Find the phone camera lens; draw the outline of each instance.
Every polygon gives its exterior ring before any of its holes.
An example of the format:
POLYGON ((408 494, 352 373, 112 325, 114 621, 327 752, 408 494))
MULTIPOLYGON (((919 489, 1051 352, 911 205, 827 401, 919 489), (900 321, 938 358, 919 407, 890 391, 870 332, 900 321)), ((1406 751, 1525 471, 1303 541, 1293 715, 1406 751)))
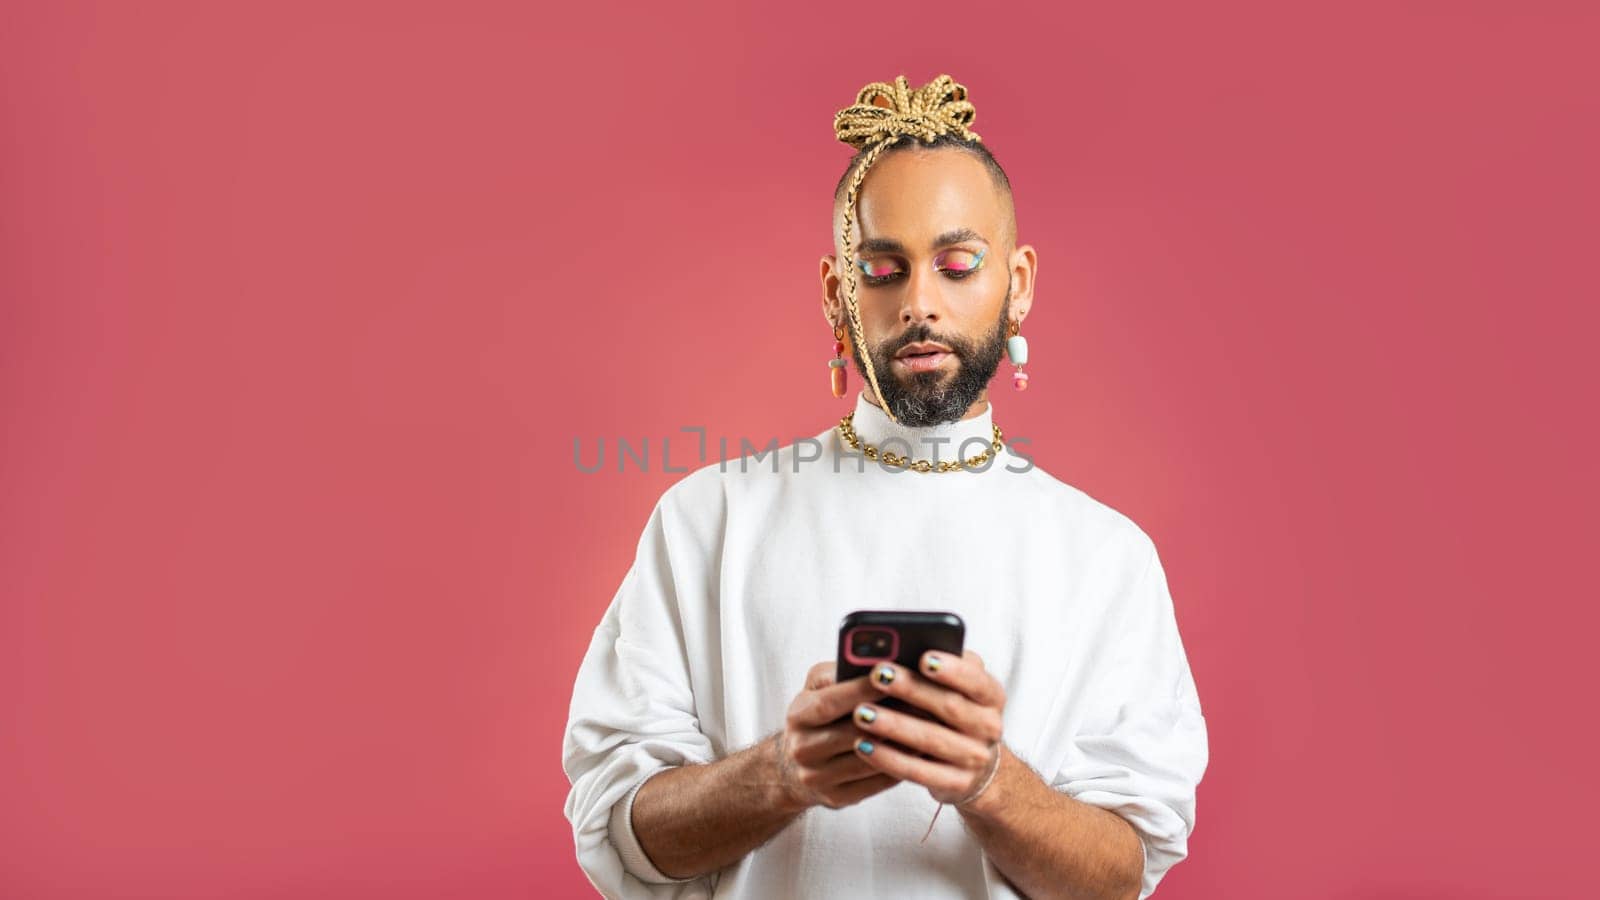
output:
POLYGON ((857 656, 869 658, 887 658, 893 643, 893 634, 885 629, 861 630, 854 635, 852 642, 852 650, 857 656))

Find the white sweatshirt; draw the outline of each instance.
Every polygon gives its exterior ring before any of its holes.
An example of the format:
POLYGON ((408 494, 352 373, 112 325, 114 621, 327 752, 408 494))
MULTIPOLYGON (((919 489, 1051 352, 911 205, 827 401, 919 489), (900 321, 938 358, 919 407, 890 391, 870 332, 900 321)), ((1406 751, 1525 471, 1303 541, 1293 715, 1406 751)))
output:
MULTIPOLYGON (((904 608, 954 611, 966 621, 966 641, 1005 688, 1004 742, 1047 783, 1077 800, 1116 812, 1133 825, 1145 844, 1142 899, 1185 854, 1195 819, 1195 790, 1208 762, 1207 731, 1160 560, 1151 539, 1129 518, 1033 465, 1027 446, 1009 446, 983 471, 923 473, 886 468, 851 451, 831 428, 765 456, 706 463, 666 490, 647 519, 634 561, 598 626, 576 676, 562 763, 572 785, 564 810, 573 827, 578 861, 598 890, 611 898, 1017 897, 954 810, 945 810, 925 843, 919 843, 938 805, 924 787, 907 781, 845 809, 810 808, 765 845, 714 875, 674 882, 653 866, 630 829, 632 796, 647 777, 673 766, 714 761, 773 734, 814 663, 834 659, 839 621, 851 610, 904 608)), ((929 428, 903 428, 858 394, 852 423, 861 440, 918 458, 952 459, 966 438, 963 459, 986 448, 994 405, 974 418, 929 428)))

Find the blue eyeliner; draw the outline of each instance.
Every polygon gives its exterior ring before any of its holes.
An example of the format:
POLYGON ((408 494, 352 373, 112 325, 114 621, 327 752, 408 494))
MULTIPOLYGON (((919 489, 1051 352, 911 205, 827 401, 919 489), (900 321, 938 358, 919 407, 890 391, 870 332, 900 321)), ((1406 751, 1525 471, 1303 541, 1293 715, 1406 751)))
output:
MULTIPOLYGON (((984 247, 975 252, 973 264, 965 269, 953 270, 957 272, 968 273, 977 271, 982 267, 986 258, 988 248, 984 247)), ((856 265, 867 278, 879 278, 888 277, 888 275, 880 276, 874 276, 869 268, 868 260, 856 259, 856 265)))

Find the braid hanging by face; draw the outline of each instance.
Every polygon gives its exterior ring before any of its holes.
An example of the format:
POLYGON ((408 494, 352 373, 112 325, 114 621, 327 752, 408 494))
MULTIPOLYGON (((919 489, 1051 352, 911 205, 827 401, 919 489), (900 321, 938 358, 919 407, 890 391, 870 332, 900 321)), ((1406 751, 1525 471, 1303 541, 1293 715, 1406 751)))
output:
POLYGON ((966 88, 944 73, 913 92, 902 74, 892 83, 876 82, 861 88, 855 104, 835 114, 834 126, 837 139, 863 152, 849 183, 844 201, 841 244, 844 251, 844 300, 856 349, 875 397, 890 420, 899 423, 879 387, 869 341, 864 331, 857 301, 855 251, 852 234, 859 191, 868 170, 888 149, 907 137, 930 143, 943 134, 980 144, 981 138, 967 127, 975 118, 975 107, 966 98, 966 88))

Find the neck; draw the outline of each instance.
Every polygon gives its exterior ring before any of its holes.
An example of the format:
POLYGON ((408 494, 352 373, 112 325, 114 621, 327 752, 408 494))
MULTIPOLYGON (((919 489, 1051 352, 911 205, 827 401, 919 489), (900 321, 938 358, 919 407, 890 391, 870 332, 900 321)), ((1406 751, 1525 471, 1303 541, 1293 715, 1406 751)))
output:
POLYGON ((926 426, 912 426, 892 421, 867 388, 863 387, 858 394, 852 418, 855 435, 867 444, 916 460, 928 459, 934 462, 971 458, 991 448, 993 437, 993 408, 985 393, 976 400, 961 419, 941 422, 926 426))

